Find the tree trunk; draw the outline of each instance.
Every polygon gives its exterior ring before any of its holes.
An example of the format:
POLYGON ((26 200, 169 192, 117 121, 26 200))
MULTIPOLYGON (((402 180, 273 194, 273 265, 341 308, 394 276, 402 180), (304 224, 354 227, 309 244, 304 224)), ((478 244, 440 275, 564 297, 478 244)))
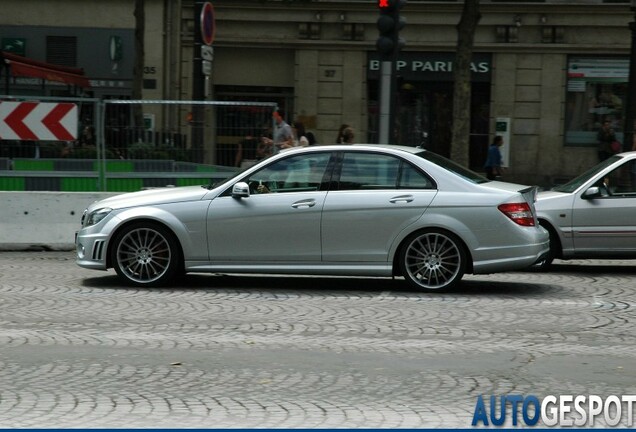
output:
POLYGON ((471 109, 471 63, 473 51, 474 39, 476 28, 481 17, 479 10, 479 0, 465 0, 461 18, 457 28, 458 38, 456 55, 453 67, 454 79, 453 112, 451 151, 451 159, 464 166, 468 167, 469 163, 470 113, 471 109))

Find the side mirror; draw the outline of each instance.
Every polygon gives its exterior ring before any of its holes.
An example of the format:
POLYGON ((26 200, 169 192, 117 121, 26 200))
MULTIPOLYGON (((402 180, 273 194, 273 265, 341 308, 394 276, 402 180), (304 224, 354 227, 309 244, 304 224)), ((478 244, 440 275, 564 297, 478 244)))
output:
POLYGON ((582 194, 582 199, 593 199, 602 196, 600 188, 598 186, 594 186, 589 188, 582 194))
POLYGON ((235 184, 234 185, 232 189, 232 197, 235 198, 248 198, 250 195, 249 190, 249 186, 247 183, 243 182, 239 182, 235 184))

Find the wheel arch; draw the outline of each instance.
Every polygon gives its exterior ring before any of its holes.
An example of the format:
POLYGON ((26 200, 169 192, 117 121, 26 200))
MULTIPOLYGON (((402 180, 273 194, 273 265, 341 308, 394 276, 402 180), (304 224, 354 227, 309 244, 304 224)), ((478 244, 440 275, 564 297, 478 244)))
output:
POLYGON ((557 229, 554 226, 548 219, 544 218, 537 218, 540 226, 547 230, 550 236, 550 248, 553 250, 554 258, 563 259, 563 248, 562 241, 557 229))
POLYGON ((473 257, 470 250, 462 236, 452 230, 445 227, 435 226, 419 227, 405 234, 400 240, 396 248, 394 249, 392 259, 392 273, 396 276, 403 276, 399 260, 401 251, 406 245, 408 239, 413 235, 420 233, 436 231, 452 235, 458 239, 460 243, 459 246, 461 247, 467 258, 465 273, 473 273, 473 257))
POLYGON ((160 220, 146 217, 147 218, 136 218, 128 219, 117 227, 110 235, 106 253, 106 268, 113 268, 112 255, 113 249, 115 246, 113 241, 111 240, 116 238, 122 231, 133 225, 140 223, 146 223, 144 224, 159 226, 167 231, 172 236, 178 248, 179 262, 182 269, 185 263, 183 246, 180 238, 171 226, 160 220))

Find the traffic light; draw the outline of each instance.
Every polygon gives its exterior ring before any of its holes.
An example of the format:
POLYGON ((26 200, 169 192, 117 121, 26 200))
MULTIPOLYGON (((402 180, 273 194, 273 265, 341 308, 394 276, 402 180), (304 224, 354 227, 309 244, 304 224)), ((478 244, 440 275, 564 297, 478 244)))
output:
POLYGON ((396 52, 404 45, 404 41, 399 38, 399 31, 405 26, 406 22, 404 18, 400 16, 400 11, 406 3, 406 0, 377 0, 380 16, 377 21, 377 25, 380 35, 376 43, 376 46, 382 60, 391 60, 396 52))

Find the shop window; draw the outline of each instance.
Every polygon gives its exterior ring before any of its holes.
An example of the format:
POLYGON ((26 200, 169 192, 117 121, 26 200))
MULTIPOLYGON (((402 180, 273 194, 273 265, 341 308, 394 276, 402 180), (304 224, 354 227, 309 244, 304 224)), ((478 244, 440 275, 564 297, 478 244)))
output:
POLYGON ((619 140, 623 140, 623 123, 627 91, 629 64, 628 58, 572 57, 568 60, 568 72, 565 119, 565 145, 570 146, 596 146, 596 135, 604 120, 609 120, 619 140))
POLYGON ((57 65, 73 67, 77 66, 77 38, 73 36, 46 36, 46 62, 57 65))

